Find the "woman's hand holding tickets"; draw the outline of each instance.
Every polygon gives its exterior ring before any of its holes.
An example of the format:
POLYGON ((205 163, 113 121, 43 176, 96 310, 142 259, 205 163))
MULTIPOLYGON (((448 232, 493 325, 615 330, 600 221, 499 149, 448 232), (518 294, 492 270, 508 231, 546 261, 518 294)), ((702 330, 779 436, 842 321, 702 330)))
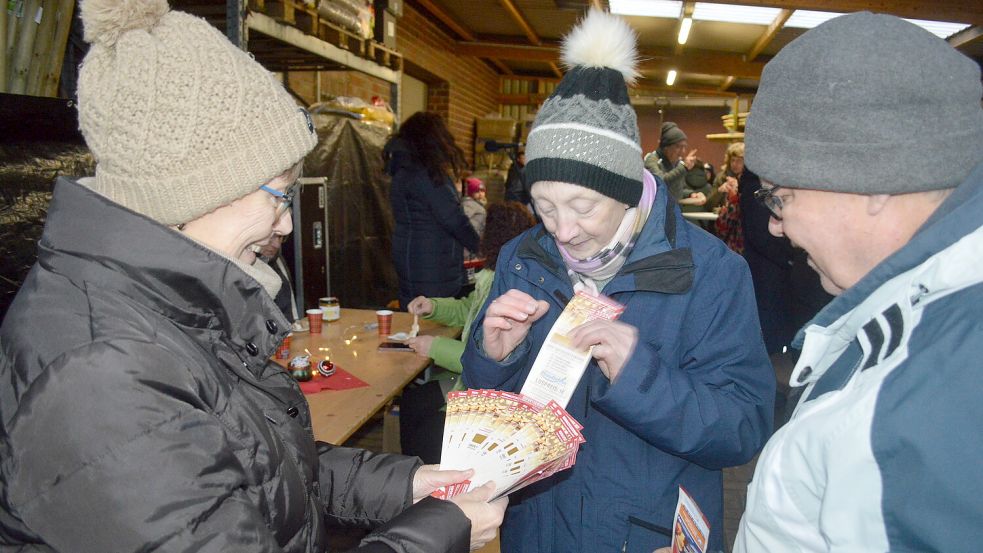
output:
POLYGON ((481 548, 496 537, 497 531, 503 520, 505 510, 508 504, 508 497, 505 496, 494 501, 488 501, 494 494, 495 484, 490 481, 482 486, 474 489, 467 493, 453 497, 449 500, 457 505, 471 521, 471 537, 470 550, 474 551, 481 548))
POLYGON ((604 375, 613 383, 632 354, 638 341, 638 331, 636 327, 619 321, 597 319, 578 326, 567 334, 573 346, 585 350, 591 346, 595 346, 592 353, 604 375))
POLYGON ((528 294, 515 289, 511 289, 491 302, 485 314, 483 322, 483 348, 487 356, 496 361, 501 361, 513 351, 526 337, 532 324, 543 316, 549 310, 549 305, 546 301, 536 300, 528 294))

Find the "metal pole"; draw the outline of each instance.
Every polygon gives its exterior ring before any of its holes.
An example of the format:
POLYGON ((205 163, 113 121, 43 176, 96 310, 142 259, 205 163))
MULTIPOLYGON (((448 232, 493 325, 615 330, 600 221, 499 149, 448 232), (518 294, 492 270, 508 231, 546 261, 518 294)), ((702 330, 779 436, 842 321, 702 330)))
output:
POLYGON ((247 13, 246 0, 226 0, 226 32, 227 36, 232 43, 244 51, 247 50, 248 40, 248 30, 246 26, 246 17, 247 13))

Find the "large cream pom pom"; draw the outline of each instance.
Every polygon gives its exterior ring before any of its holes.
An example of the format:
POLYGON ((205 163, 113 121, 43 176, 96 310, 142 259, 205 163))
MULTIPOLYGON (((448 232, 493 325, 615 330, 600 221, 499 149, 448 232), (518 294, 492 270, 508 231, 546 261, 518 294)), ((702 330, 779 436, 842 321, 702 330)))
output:
POLYGON ((82 0, 80 8, 84 31, 84 38, 86 42, 112 47, 123 33, 132 30, 140 29, 149 30, 170 10, 166 0, 82 0))

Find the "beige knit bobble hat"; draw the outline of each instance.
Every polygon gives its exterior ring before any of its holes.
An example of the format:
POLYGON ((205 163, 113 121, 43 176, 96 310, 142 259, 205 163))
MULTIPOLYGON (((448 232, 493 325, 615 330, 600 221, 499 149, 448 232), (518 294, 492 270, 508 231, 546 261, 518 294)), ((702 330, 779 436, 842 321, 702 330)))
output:
POLYGON ((85 40, 92 45, 81 66, 78 93, 81 130, 97 161, 93 189, 120 204, 167 225, 187 222, 252 192, 302 159, 314 147, 317 138, 310 115, 299 107, 272 75, 203 19, 169 9, 166 0, 82 0, 81 9, 85 40))

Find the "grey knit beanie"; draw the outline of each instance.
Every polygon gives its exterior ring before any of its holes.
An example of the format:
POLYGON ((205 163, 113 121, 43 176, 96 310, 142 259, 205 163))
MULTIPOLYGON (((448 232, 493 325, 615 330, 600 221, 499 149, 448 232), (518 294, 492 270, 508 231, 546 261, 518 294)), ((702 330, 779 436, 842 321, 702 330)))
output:
POLYGON ((746 166, 767 181, 790 187, 865 194, 897 194, 956 187, 983 158, 983 115, 979 66, 939 38, 900 18, 863 12, 838 17, 814 28, 786 46, 766 66, 746 124, 746 166))
POLYGON ((687 137, 684 132, 680 129, 676 123, 672 122, 666 122, 661 125, 660 145, 659 143, 660 149, 687 140, 687 137))
POLYGON ((219 31, 203 19, 169 9, 166 0, 83 0, 80 10, 86 38, 92 45, 81 67, 78 93, 81 130, 98 163, 92 188, 113 201, 167 225, 187 222, 252 192, 302 159, 316 144, 317 136, 309 115, 301 109, 279 83, 247 53, 233 46, 219 31))
POLYGON ((642 190, 643 163, 636 114, 629 101, 626 84, 635 78, 636 51, 634 31, 620 18, 597 10, 591 10, 586 17, 564 40, 562 60, 569 69, 556 89, 539 110, 527 140, 525 175, 532 185, 541 181, 556 181, 580 185, 631 206, 637 206, 642 190))

